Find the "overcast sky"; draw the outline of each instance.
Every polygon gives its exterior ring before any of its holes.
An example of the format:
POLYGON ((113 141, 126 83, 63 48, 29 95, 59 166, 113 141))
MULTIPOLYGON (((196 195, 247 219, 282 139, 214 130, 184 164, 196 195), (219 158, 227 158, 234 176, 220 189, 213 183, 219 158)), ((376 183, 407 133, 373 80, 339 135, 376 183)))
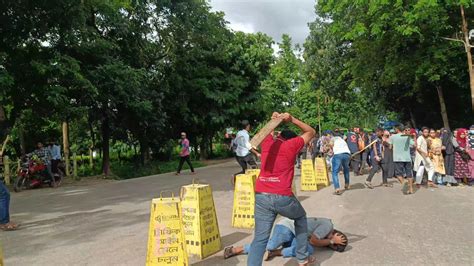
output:
POLYGON ((213 10, 224 11, 226 20, 230 22, 230 27, 235 30, 249 33, 258 32, 263 32, 273 37, 276 42, 280 42, 282 34, 286 33, 290 35, 294 44, 298 43, 303 44, 305 39, 309 33, 309 29, 307 23, 315 20, 316 16, 314 10, 315 0, 209 0, 213 10))

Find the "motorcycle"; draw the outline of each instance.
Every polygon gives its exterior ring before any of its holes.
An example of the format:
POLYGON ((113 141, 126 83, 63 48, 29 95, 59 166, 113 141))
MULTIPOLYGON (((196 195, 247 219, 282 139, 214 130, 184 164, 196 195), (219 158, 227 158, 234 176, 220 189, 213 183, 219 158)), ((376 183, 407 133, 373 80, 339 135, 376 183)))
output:
POLYGON ((39 158, 35 157, 26 156, 22 163, 20 168, 18 171, 16 180, 14 184, 14 192, 20 192, 25 189, 30 189, 42 187, 44 185, 48 185, 51 187, 58 187, 63 179, 64 174, 62 170, 58 167, 58 173, 54 174, 52 178, 49 174, 46 166, 39 158))

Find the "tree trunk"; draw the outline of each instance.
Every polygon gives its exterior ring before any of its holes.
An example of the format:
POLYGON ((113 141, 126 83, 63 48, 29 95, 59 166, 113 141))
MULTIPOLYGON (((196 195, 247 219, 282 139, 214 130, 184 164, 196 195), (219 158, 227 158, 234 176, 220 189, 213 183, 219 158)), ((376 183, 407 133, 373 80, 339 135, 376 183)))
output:
POLYGON ((436 87, 438 94, 440 104, 441 114, 443 122, 444 128, 449 129, 450 129, 449 124, 447 112, 445 102, 443 93, 441 85, 437 85, 436 87))
POLYGON ((410 121, 412 125, 413 128, 417 128, 416 120, 411 107, 408 107, 410 117, 410 121))
POLYGON ((465 17, 464 10, 463 6, 461 4, 460 9, 461 7, 462 25, 462 29, 464 36, 464 42, 465 48, 467 55, 469 72, 470 80, 471 98, 471 102, 472 106, 471 107, 474 112, 474 70, 471 51, 471 45, 470 47, 468 28, 467 21, 465 17))
POLYGON ((109 119, 106 113, 104 118, 103 118, 101 127, 102 131, 102 154, 103 152, 102 161, 102 171, 105 176, 108 176, 110 172, 110 143, 109 145, 110 136, 109 119))
POLYGON ((69 136, 68 123, 69 122, 65 121, 62 123, 63 141, 63 150, 65 162, 65 166, 66 174, 68 177, 70 173, 69 152, 69 136))
POLYGON ((203 160, 208 159, 208 142, 207 138, 203 137, 201 142, 200 145, 200 159, 203 160))
POLYGON ((148 163, 150 159, 149 144, 148 140, 145 138, 140 138, 139 143, 140 141, 140 161, 142 165, 144 165, 148 163))
POLYGON ((213 140, 212 142, 213 137, 211 135, 209 138, 209 157, 212 158, 213 154, 213 140))
POLYGON ((19 130, 19 134, 20 148, 21 154, 22 156, 26 154, 26 150, 25 135, 23 126, 20 125, 19 130))

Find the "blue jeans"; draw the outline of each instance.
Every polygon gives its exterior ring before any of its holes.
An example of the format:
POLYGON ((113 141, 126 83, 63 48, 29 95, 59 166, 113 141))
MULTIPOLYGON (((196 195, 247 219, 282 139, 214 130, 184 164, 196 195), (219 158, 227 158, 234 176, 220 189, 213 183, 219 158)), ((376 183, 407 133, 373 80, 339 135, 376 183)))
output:
POLYGON ((9 208, 10 200, 10 194, 7 188, 1 180, 0 183, 0 224, 6 224, 10 222, 9 208))
MULTIPOLYGON (((278 249, 278 248, 283 247, 282 252, 283 257, 296 257, 296 245, 297 247, 296 239, 294 233, 290 229, 283 225, 277 224, 274 228, 271 236, 266 246, 266 250, 270 251, 278 249)), ((244 254, 248 254, 250 251, 250 244, 244 244, 244 254)), ((308 254, 314 254, 314 248, 308 243, 308 254)))
POLYGON ((350 156, 347 152, 342 154, 335 154, 332 159, 332 174, 333 184, 335 189, 340 189, 338 174, 339 171, 342 164, 344 174, 345 184, 345 185, 349 185, 350 179, 349 181, 350 167, 349 169, 350 156))
POLYGON ((293 196, 285 196, 273 194, 256 194, 255 199, 255 232, 248 259, 247 265, 252 266, 258 266, 262 264, 263 258, 275 219, 278 214, 288 218, 294 220, 296 237, 296 257, 299 263, 305 262, 308 256, 307 246, 308 240, 306 213, 298 200, 293 196))

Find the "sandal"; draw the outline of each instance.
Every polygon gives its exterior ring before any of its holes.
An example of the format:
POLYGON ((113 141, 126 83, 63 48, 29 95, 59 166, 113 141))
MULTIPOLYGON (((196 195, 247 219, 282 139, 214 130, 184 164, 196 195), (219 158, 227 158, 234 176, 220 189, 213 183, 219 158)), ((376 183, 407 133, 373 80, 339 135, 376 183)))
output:
POLYGON ((277 255, 275 251, 267 251, 267 255, 265 259, 265 261, 269 261, 276 257, 277 255))
POLYGON ((342 191, 340 190, 336 190, 334 193, 334 195, 342 195, 342 191))
POLYGON ((4 231, 13 231, 18 229, 19 225, 12 223, 6 223, 8 224, 4 224, 0 225, 0 229, 4 231))
POLYGON ((365 181, 365 185, 368 187, 366 188, 373 189, 373 184, 372 186, 371 182, 367 181, 365 181))
POLYGON ((227 259, 236 255, 237 254, 234 254, 232 250, 233 250, 233 246, 229 246, 231 247, 226 247, 224 250, 224 259, 227 259))
POLYGON ((308 259, 304 262, 299 264, 300 265, 310 265, 316 262, 316 258, 314 256, 310 255, 306 258, 308 259))

